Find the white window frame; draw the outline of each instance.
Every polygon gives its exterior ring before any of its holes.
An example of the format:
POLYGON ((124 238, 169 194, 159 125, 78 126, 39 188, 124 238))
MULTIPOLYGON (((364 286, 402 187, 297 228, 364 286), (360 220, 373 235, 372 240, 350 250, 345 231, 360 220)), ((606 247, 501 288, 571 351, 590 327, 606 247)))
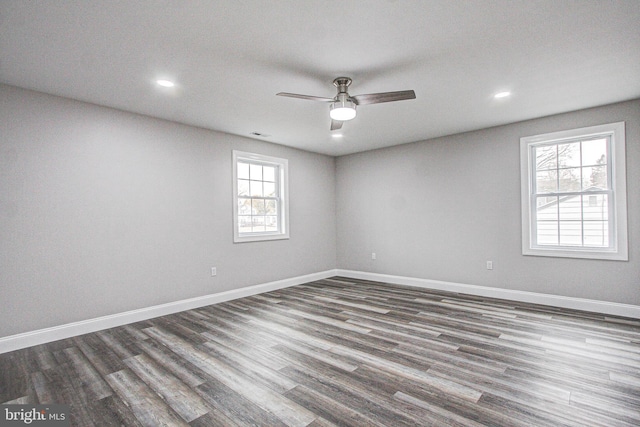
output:
MULTIPOLYGON (((607 124, 525 137, 520 139, 521 168, 522 237, 522 251, 523 255, 596 259, 628 261, 628 251, 626 189, 625 130, 625 122, 607 124), (581 246, 564 246, 538 245, 536 241, 535 226, 536 207, 535 200, 535 159, 533 155, 533 149, 538 146, 551 145, 587 139, 597 137, 609 137, 609 143, 608 164, 610 165, 609 176, 610 185, 609 216, 609 248, 581 246)), ((582 194, 590 194, 583 189, 582 194)))
POLYGON ((288 160, 284 159, 252 153, 235 150, 232 151, 233 185, 233 213, 234 235, 234 243, 289 239, 288 180, 288 160), (275 166, 278 174, 277 194, 275 198, 277 206, 277 212, 278 230, 267 232, 240 232, 238 209, 238 162, 271 166, 275 166))

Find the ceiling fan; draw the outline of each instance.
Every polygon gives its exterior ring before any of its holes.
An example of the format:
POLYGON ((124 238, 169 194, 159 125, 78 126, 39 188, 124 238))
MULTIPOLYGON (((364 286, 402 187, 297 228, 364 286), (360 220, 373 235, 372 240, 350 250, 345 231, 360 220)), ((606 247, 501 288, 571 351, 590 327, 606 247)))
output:
POLYGON ((332 81, 338 92, 334 98, 330 98, 313 96, 282 92, 275 95, 330 103, 331 130, 336 130, 342 128, 343 122, 355 118, 357 105, 375 104, 396 101, 412 99, 416 98, 414 90, 410 90, 378 93, 350 96, 346 89, 352 84, 352 79, 347 77, 339 77, 332 81))

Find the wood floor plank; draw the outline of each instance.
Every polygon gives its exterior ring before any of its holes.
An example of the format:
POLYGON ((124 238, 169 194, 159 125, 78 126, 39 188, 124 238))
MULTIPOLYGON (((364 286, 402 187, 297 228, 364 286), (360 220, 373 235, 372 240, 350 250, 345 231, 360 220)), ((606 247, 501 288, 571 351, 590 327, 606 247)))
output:
MULTIPOLYGON (((320 365, 316 365, 316 369, 307 369, 303 370, 298 367, 291 366, 282 370, 304 386, 297 390, 314 390, 306 393, 310 397, 316 394, 316 400, 323 400, 317 395, 331 396, 331 400, 325 399, 325 404, 329 407, 326 409, 349 413, 351 418, 367 420, 364 425, 393 425, 399 427, 407 427, 415 425, 414 421, 410 419, 396 409, 389 406, 383 397, 379 394, 373 393, 363 384, 351 377, 348 373, 332 370, 328 367, 324 368, 320 365)), ((338 421, 324 413, 322 416, 334 422, 338 421)))
POLYGON ((123 400, 114 392, 112 395, 96 401, 91 402, 90 407, 87 408, 87 420, 92 422, 96 427, 107 426, 141 427, 143 426, 130 408, 129 403, 123 400))
POLYGON ((285 396, 323 417, 325 419, 341 426, 354 427, 360 426, 385 427, 385 425, 335 400, 334 401, 335 393, 330 396, 326 394, 318 392, 310 388, 303 386, 296 386, 295 388, 287 392, 285 396))
POLYGON ((0 355, 0 403, 25 404, 69 404, 73 426, 180 426, 203 427, 271 426, 275 427, 392 426, 628 427, 640 425, 640 320, 511 301, 341 277, 334 277, 23 349, 0 355))
POLYGON ((435 417, 439 416, 447 420, 447 425, 452 425, 468 427, 482 427, 484 424, 451 412, 440 406, 431 404, 428 400, 420 399, 398 390, 393 397, 399 401, 404 402, 416 407, 430 411, 432 416, 435 417))
POLYGON ((215 341, 209 341, 198 347, 219 360, 240 370, 255 381, 281 394, 295 387, 297 384, 281 374, 276 370, 274 370, 258 361, 245 356, 215 341))
POLYGON ((138 378, 129 370, 123 370, 105 376, 107 381, 120 397, 124 401, 128 403, 139 422, 144 426, 154 427, 157 426, 170 426, 183 427, 189 425, 176 413, 157 395, 143 382, 138 378))
POLYGON ((186 421, 189 422, 194 420, 209 412, 208 406, 204 402, 194 391, 167 370, 164 369, 150 358, 145 355, 139 355, 131 358, 125 359, 125 362, 130 369, 134 373, 152 389, 178 414, 186 421))
POLYGON ((25 400, 29 400, 29 397, 35 398, 35 391, 29 377, 30 375, 27 358, 28 352, 25 350, 21 351, 17 351, 0 355, 0 392, 0 403, 10 402, 18 399, 25 400))
POLYGON ((636 375, 621 373, 613 371, 610 372, 610 376, 611 380, 620 383, 628 385, 635 388, 636 387, 640 388, 640 369, 636 375))
POLYGON ((75 347, 70 347, 64 351, 68 356, 74 371, 75 376, 81 384, 87 388, 90 395, 89 398, 99 400, 112 395, 112 390, 85 356, 75 347))
POLYGON ((260 385, 248 378, 231 366, 205 352, 191 346, 186 342, 166 331, 158 334, 156 328, 150 328, 145 331, 151 334, 156 333, 156 337, 165 340, 165 344, 169 346, 172 350, 204 371, 211 376, 265 410, 273 413, 287 425, 291 427, 305 426, 314 420, 317 416, 284 397, 280 394, 266 387, 260 385))
MULTIPOLYGON (((465 426, 476 422, 482 425, 511 426, 523 425, 514 420, 507 417, 500 413, 475 405, 470 406, 468 400, 459 398, 431 387, 425 387, 422 382, 400 377, 376 368, 368 366, 362 366, 352 373, 362 381, 370 383, 374 387, 392 396, 398 402, 395 406, 404 404, 403 408, 407 413, 411 413, 413 417, 423 421, 428 425, 450 425, 465 426), (409 395, 417 400, 413 402, 409 399, 400 398, 401 394, 409 395)), ((423 425, 419 421, 416 425, 423 425)))
POLYGON ((122 360, 104 341, 99 338, 97 334, 88 334, 73 338, 74 342, 77 347, 91 363, 93 366, 103 377, 111 373, 119 371, 126 368, 122 360))
POLYGON ((199 386, 195 389, 214 409, 221 420, 219 421, 228 421, 227 424, 221 424, 225 427, 242 426, 260 426, 287 427, 286 423, 275 415, 224 384, 214 378, 199 386))
POLYGON ((191 388, 198 386, 206 381, 201 373, 197 368, 163 346, 156 343, 152 340, 146 340, 138 344, 143 352, 157 363, 163 366, 170 372, 191 388))

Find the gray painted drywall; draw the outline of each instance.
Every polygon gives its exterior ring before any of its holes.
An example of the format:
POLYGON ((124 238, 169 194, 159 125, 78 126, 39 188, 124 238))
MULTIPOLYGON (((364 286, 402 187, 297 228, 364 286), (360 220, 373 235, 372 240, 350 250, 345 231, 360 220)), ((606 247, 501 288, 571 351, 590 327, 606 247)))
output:
POLYGON ((0 84, 0 337, 306 274, 338 268, 634 304, 640 304, 640 172, 640 104, 638 100, 343 157, 337 159, 258 141, 178 124, 7 86, 0 84), (521 255, 520 228, 519 137, 616 121, 626 121, 629 249, 629 262, 526 257, 521 255), (232 244, 231 185, 231 151, 237 149, 290 159, 291 240, 232 244), (485 261, 494 261, 494 271, 485 270, 485 261), (218 267, 218 277, 209 277, 212 266, 218 267))
POLYGON ((337 268, 452 282, 640 305, 640 100, 621 103, 415 143, 341 157, 336 162, 337 175, 336 200, 338 241, 337 268), (521 255, 520 158, 519 143, 520 137, 620 121, 626 121, 626 153, 628 205, 629 262, 606 261, 526 256, 521 255), (486 270, 486 260, 493 261, 494 270, 486 270), (371 260, 371 252, 376 252, 377 260, 371 260))
POLYGON ((333 158, 241 137, 196 128, 7 86, 0 84, 0 337, 59 325, 335 268, 335 162, 333 158), (233 148, 289 159, 290 240, 233 244, 231 162, 233 148), (209 276, 212 266, 217 267, 218 277, 209 276))

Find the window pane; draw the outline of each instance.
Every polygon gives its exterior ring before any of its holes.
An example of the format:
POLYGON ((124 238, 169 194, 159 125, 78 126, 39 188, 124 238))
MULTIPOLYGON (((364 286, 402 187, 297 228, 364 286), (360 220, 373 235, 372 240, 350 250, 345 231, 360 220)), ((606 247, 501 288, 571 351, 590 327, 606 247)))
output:
POLYGON ((560 230, 560 245, 567 246, 582 246, 582 231, 581 222, 577 221, 561 221, 559 226, 560 230))
POLYGON ((607 164, 607 138, 593 140, 583 141, 582 146, 582 165, 584 166, 603 165, 607 164))
POLYGON ((581 200, 581 196, 574 196, 564 197, 560 198, 559 206, 559 210, 560 220, 578 220, 578 221, 582 220, 581 200))
POLYGON ((249 194, 249 181, 245 180, 238 180, 238 195, 241 196, 248 196, 249 194))
POLYGON ((252 225, 251 216, 239 216, 238 218, 238 222, 239 232, 242 233, 248 233, 252 231, 252 225))
POLYGON ((262 167, 261 165, 251 164, 250 167, 250 179, 253 180, 262 180, 262 167))
POLYGON ((252 215, 264 215, 265 213, 265 201, 262 199, 252 199, 252 215))
POLYGON ((607 166, 595 166, 593 167, 587 167, 583 168, 583 190, 592 189, 608 189, 607 176, 607 166))
POLYGON ((276 215, 277 213, 276 201, 274 200, 266 200, 265 203, 265 213, 268 215, 276 215))
POLYGON ((608 236, 609 233, 608 228, 608 221, 586 221, 584 224, 584 245, 594 247, 609 247, 608 236))
POLYGON ((264 232, 265 230, 265 220, 264 216, 256 216, 252 217, 252 231, 255 232, 264 232))
POLYGON ((278 231, 277 216, 266 216, 265 219, 265 227, 266 231, 278 231))
POLYGON ((264 196, 267 197, 275 197, 276 195, 276 190, 275 183, 268 182, 264 182, 264 196))
POLYGON ((568 169, 560 169, 558 172, 559 174, 558 191, 562 192, 577 191, 581 191, 581 168, 570 168, 568 169))
POLYGON ((276 177, 275 173, 276 169, 275 167, 268 166, 264 166, 263 169, 263 179, 264 181, 275 182, 275 177, 276 177))
POLYGON ((558 221, 538 221, 537 224, 537 241, 538 245, 558 245, 558 221))
POLYGON ((536 173, 536 189, 537 193, 545 193, 556 192, 558 191, 557 184, 557 170, 549 170, 536 173))
POLYGON ((245 198, 239 198, 238 201, 238 214, 241 215, 250 215, 251 213, 251 199, 245 198))
POLYGON ((558 146, 558 167, 571 167, 580 166, 581 159, 580 154, 580 142, 574 142, 576 143, 560 144, 558 146))
POLYGON ((557 169, 557 146, 553 145, 551 146, 541 146, 535 148, 536 170, 557 169))
POLYGON ((237 165, 237 178, 240 179, 249 179, 249 164, 245 163, 238 162, 237 165))
POLYGON ((538 206, 536 214, 539 221, 551 221, 549 220, 558 221, 558 197, 537 197, 538 206))
POLYGON ((262 181, 250 181, 250 195, 253 197, 262 197, 263 195, 262 181))
POLYGON ((604 221, 608 220, 608 204, 607 202, 608 196, 604 194, 599 194, 595 195, 583 195, 583 216, 584 220, 599 220, 604 221))

